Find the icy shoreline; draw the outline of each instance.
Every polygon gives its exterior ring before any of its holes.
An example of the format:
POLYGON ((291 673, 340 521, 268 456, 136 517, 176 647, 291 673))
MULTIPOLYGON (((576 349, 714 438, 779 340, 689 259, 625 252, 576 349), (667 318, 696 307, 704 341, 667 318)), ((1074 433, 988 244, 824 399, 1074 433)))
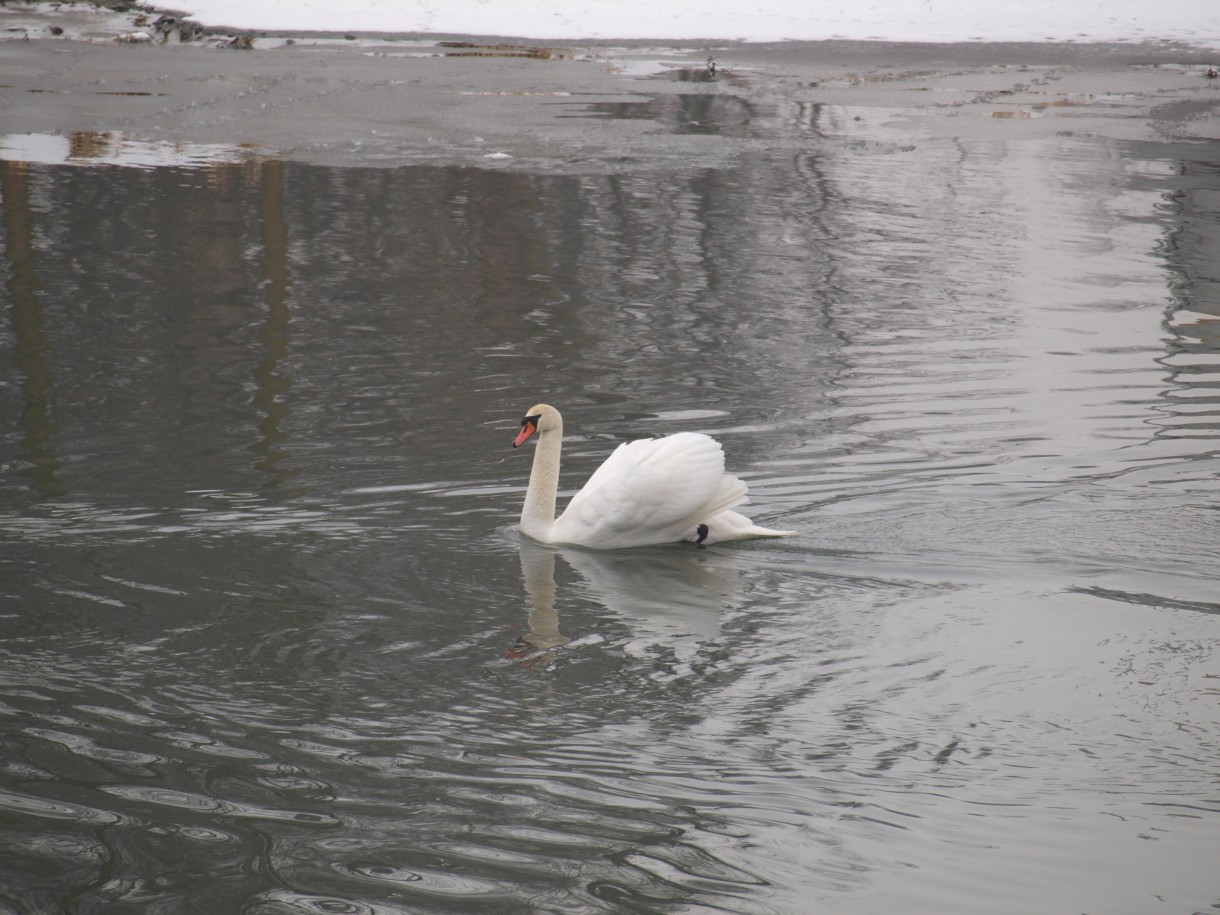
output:
POLYGON ((576 3, 546 0, 452 0, 442 6, 425 0, 171 0, 167 3, 8 3, 0 8, 1 38, 62 38, 97 41, 138 38, 169 43, 212 36, 417 39, 428 40, 462 38, 549 44, 658 43, 680 47, 837 41, 924 44, 1042 43, 1072 45, 1179 46, 1220 51, 1220 6, 1197 0, 1171 0, 1158 4, 1132 0, 1064 5, 1048 0, 1011 0, 983 5, 962 0, 872 0, 868 4, 826 6, 811 12, 808 3, 772 0, 746 12, 730 0, 668 0, 663 4, 626 0, 612 4, 576 3))
POLYGON ((1159 43, 805 41, 801 42, 655 41, 531 41, 475 37, 320 32, 318 38, 208 30, 168 13, 135 6, 120 13, 84 5, 8 5, 2 11, 9 38, 1 67, 6 115, 0 158, 53 162, 202 165, 221 160, 266 157, 334 165, 460 164, 486 168, 582 172, 713 166, 817 143, 881 143, 925 133, 1017 139, 1080 134, 1139 140, 1220 140, 1220 78, 1207 78, 1220 64, 1220 53, 1192 45, 1159 43), (814 111, 822 113, 815 127, 805 122, 814 111))
POLYGON ((1220 6, 1200 0, 1168 0, 1154 5, 1142 0, 1113 0, 1064 4, 1058 0, 1000 0, 985 4, 963 0, 872 0, 866 3, 811 3, 806 0, 767 0, 751 7, 729 0, 619 0, 613 4, 563 0, 448 0, 443 4, 422 0, 180 0, 184 15, 204 26, 264 32, 332 32, 514 36, 529 40, 564 41, 689 41, 764 42, 850 40, 944 43, 971 42, 1041 42, 1108 43, 1179 42, 1220 48, 1220 6))

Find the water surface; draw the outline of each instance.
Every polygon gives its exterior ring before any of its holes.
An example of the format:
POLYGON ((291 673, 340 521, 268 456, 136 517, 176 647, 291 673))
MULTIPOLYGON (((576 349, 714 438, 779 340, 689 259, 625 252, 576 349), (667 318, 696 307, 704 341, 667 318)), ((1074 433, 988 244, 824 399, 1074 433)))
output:
MULTIPOLYGON (((453 168, 338 169, 225 157, 140 168, 1 162, 4 326, 0 327, 0 907, 12 912, 741 912, 1197 912, 1220 904, 1213 866, 1220 843, 1216 444, 1220 423, 1220 163, 1214 148, 1079 138, 829 142, 848 110, 787 112, 807 143, 750 155, 731 168, 564 176, 453 168), (687 429, 715 434, 752 492, 754 518, 801 533, 789 541, 602 553, 534 546, 514 531, 530 456, 508 448, 523 409, 542 399, 563 408, 569 432, 563 486, 573 491, 618 441, 687 429)), ((748 135, 757 111, 682 107, 673 129, 748 135)))

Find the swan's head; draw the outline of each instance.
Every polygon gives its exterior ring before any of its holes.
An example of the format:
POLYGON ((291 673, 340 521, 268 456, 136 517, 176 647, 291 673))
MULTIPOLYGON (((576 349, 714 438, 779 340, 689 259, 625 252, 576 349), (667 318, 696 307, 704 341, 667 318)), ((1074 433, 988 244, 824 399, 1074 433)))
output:
POLYGON ((521 422, 521 430, 513 443, 514 448, 519 446, 529 439, 535 433, 542 433, 556 429, 562 429, 562 422, 559 412, 554 408, 546 404, 539 404, 530 408, 521 422))

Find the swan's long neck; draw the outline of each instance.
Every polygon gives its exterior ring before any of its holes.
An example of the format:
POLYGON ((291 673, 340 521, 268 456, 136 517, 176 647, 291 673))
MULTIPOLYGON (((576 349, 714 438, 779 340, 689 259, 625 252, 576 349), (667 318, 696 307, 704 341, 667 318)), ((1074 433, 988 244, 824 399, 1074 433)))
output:
POLYGON ((521 530, 529 536, 542 541, 548 541, 550 531, 555 519, 556 499, 559 480, 560 458, 562 443, 562 424, 559 423, 546 431, 539 432, 527 491, 520 519, 521 530))

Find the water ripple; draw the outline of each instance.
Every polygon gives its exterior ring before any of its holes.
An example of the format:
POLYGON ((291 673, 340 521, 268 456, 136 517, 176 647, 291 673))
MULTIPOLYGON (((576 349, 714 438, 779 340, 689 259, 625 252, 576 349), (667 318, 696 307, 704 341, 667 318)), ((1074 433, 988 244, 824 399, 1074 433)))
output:
POLYGON ((285 912, 295 912, 307 915, 403 915, 414 910, 396 905, 362 902, 357 899, 332 896, 307 894, 285 889, 267 891, 249 902, 249 907, 244 910, 252 915, 281 915, 285 912))
POLYGON ((0 808, 15 814, 26 815, 55 820, 67 820, 100 825, 120 822, 122 818, 117 813, 62 801, 53 800, 32 795, 0 790, 0 808))
POLYGON ((395 889, 409 896, 430 897, 457 897, 477 899, 506 898, 510 895, 502 882, 491 877, 477 878, 435 868, 414 867, 409 869, 375 864, 351 865, 350 871, 359 876, 396 885, 395 889))
POLYGON ((216 813, 236 819, 245 819, 279 821, 312 826, 334 826, 340 822, 336 817, 318 812, 263 808, 165 787, 132 785, 121 786, 103 786, 101 790, 118 797, 144 803, 202 812, 216 813))

